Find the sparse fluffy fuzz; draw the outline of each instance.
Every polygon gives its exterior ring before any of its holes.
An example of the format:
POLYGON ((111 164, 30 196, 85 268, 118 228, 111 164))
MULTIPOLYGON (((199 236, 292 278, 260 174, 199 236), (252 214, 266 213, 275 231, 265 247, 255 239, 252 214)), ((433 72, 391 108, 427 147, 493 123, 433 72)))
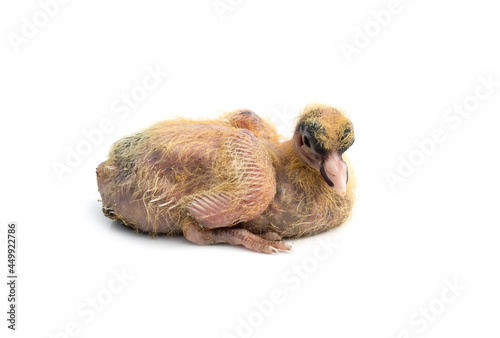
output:
MULTIPOLYGON (((193 241, 207 244, 224 241, 219 237, 211 236, 210 229, 226 228, 245 229, 257 234, 275 233, 282 237, 297 237, 314 234, 340 225, 349 217, 354 201, 354 179, 350 168, 346 193, 342 196, 335 192, 323 179, 321 174, 306 164, 297 154, 292 141, 280 142, 275 127, 248 110, 237 110, 223 115, 220 119, 193 120, 181 118, 157 123, 150 127, 115 142, 110 150, 108 159, 97 167, 97 178, 105 215, 134 228, 152 234, 183 235, 191 234, 194 223, 201 231, 193 241)), ((329 152, 352 145, 354 136, 351 122, 343 113, 329 106, 315 104, 307 106, 298 119, 298 126, 305 123, 313 130, 318 144, 329 152)), ((273 251, 282 247, 274 245, 273 251)), ((267 252, 267 248, 255 251, 267 252)))

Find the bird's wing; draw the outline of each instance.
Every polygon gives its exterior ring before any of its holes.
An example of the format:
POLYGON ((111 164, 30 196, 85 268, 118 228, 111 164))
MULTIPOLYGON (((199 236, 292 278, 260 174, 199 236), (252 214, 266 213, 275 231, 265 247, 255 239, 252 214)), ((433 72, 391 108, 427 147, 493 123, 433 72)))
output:
POLYGON ((214 174, 221 178, 217 186, 212 187, 209 191, 203 191, 195 194, 185 208, 191 216, 196 219, 201 226, 208 228, 213 228, 230 226, 239 222, 248 221, 259 216, 265 210, 275 194, 276 190, 275 174, 271 158, 265 147, 255 136, 252 132, 244 129, 234 129, 224 140, 220 148, 214 174))

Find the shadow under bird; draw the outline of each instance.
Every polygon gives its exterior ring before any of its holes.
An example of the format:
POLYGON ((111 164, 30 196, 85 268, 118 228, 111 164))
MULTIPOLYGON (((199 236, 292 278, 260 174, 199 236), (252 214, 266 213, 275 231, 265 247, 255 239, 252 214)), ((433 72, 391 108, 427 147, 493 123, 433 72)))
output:
POLYGON ((311 104, 300 114, 292 139, 281 142, 275 127, 249 110, 237 110, 223 115, 217 119, 195 120, 180 118, 160 122, 114 143, 109 153, 109 158, 97 166, 97 181, 105 215, 137 230, 151 234, 182 235, 191 242, 202 245, 224 243, 243 246, 254 251, 265 253, 291 252, 291 246, 281 239, 313 235, 340 225, 350 216, 354 201, 354 187, 353 176, 343 157, 344 152, 355 142, 352 122, 340 111, 327 105, 311 104))

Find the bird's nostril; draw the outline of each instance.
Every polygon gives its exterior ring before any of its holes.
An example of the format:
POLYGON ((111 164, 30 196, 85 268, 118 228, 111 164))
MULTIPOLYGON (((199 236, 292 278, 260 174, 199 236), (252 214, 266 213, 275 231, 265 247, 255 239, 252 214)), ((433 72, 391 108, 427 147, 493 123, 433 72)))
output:
POLYGON ((305 137, 304 135, 303 140, 304 143, 307 147, 311 147, 309 140, 306 135, 305 137))

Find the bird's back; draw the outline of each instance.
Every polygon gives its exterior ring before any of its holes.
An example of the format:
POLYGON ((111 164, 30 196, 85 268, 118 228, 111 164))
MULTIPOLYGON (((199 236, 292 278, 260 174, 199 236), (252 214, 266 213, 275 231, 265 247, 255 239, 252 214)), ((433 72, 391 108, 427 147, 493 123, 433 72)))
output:
POLYGON ((244 219, 244 214, 255 213, 255 208, 264 210, 266 206, 261 207, 257 205, 251 190, 264 188, 264 193, 268 195, 274 194, 274 173, 270 156, 251 131, 233 127, 220 121, 199 121, 179 120, 160 122, 147 129, 119 140, 112 147, 108 160, 100 164, 97 170, 99 190, 103 199, 103 210, 108 217, 115 218, 142 231, 153 233, 177 234, 181 232, 180 225, 186 214, 186 206, 192 201, 200 200, 207 209, 204 197, 228 192, 232 194, 230 198, 233 206, 227 206, 224 212, 229 216, 233 213, 242 214, 239 218, 244 219))

